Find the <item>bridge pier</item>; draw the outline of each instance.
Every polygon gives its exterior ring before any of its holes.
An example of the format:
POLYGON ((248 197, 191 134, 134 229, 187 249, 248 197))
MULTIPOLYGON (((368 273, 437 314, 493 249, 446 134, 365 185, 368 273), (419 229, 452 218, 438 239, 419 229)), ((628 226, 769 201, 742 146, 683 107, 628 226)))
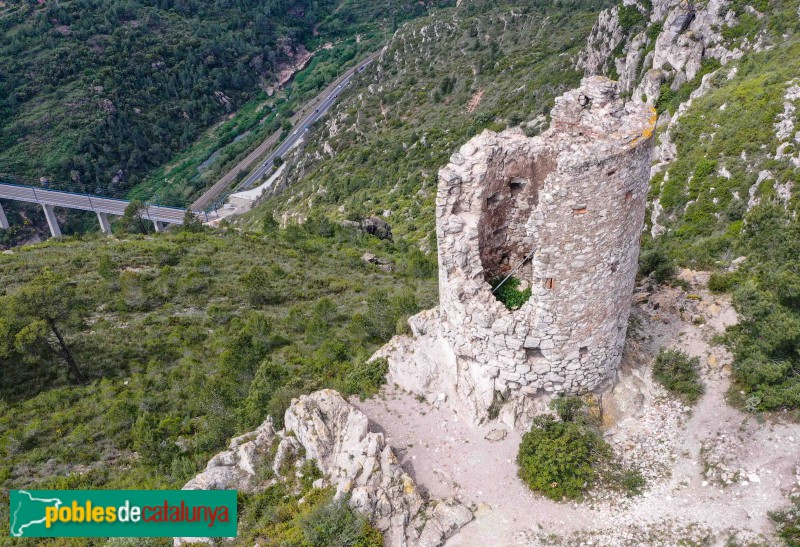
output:
POLYGON ((2 207, 2 204, 0 204, 0 229, 4 229, 4 230, 9 228, 9 223, 7 218, 2 207))
POLYGON ((153 221, 155 229, 156 232, 159 233, 164 231, 166 227, 164 223, 160 221, 153 221))
POLYGON ((46 204, 42 204, 42 205, 52 237, 58 237, 62 235, 60 228, 59 228, 53 205, 46 204))
POLYGON ((101 212, 97 212, 97 215, 102 232, 106 234, 111 234, 111 228, 107 213, 101 212))

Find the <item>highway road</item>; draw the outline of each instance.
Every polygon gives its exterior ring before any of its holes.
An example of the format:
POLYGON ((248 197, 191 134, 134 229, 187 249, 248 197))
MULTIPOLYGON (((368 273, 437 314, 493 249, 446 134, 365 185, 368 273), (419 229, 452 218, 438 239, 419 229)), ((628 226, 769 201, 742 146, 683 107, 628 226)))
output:
POLYGON ((274 152, 267 157, 241 184, 237 186, 236 191, 249 189, 267 173, 271 173, 273 168, 275 159, 284 155, 311 129, 311 125, 325 115, 338 98, 340 94, 356 74, 364 70, 376 57, 376 52, 348 71, 334 83, 336 87, 325 89, 327 95, 323 97, 321 102, 293 128, 292 132, 274 152))
MULTIPOLYGON (((354 76, 365 69, 381 52, 375 52, 345 73, 303 108, 308 109, 308 114, 302 115, 290 134, 273 153, 268 156, 234 191, 247 189, 273 169, 275 158, 282 156, 301 140, 312 124, 325 115, 354 76)), ((128 205, 128 201, 12 184, 0 183, 0 198, 97 212, 121 216, 128 205)), ((194 211, 202 211, 225 191, 238 172, 247 168, 277 142, 279 133, 271 136, 232 171, 199 198, 190 208, 194 211)), ((147 207, 145 218, 156 221, 172 224, 182 224, 185 211, 184 209, 151 205, 147 207)))
MULTIPOLYGON (((74 209, 84 210, 121 216, 129 203, 128 201, 81 194, 58 191, 10 184, 0 183, 0 199, 6 199, 74 209)), ((157 206, 148 206, 144 217, 151 220, 172 224, 182 224, 185 212, 183 209, 157 206)))
MULTIPOLYGON (((362 71, 367 66, 380 54, 380 50, 369 56, 354 67, 347 71, 312 100, 305 104, 292 118, 294 125, 290 134, 292 144, 281 151, 285 153, 303 136, 299 133, 295 136, 295 131, 313 123, 325 114, 335 101, 344 86, 348 84, 355 74, 362 71)), ((217 206, 223 201, 227 194, 223 195, 242 170, 248 170, 277 143, 281 134, 281 130, 269 136, 265 141, 198 198, 190 207, 194 211, 205 210, 210 206, 217 206)), ((255 172, 250 174, 243 182, 236 186, 235 191, 250 188, 268 170, 263 163, 267 163, 270 170, 275 158, 282 154, 275 153, 269 156, 266 160, 262 160, 255 172)))

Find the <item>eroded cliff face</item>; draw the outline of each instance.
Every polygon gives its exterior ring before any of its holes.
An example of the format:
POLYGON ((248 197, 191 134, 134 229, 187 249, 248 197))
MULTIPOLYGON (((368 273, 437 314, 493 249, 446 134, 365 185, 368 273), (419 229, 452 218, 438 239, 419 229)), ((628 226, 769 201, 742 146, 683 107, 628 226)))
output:
MULTIPOLYGON (((651 172, 654 182, 649 218, 650 232, 654 238, 661 236, 684 215, 689 215, 695 199, 676 208, 665 200, 666 210, 661 201, 666 188, 677 183, 670 181, 672 163, 679 159, 675 136, 684 116, 691 110, 692 104, 713 89, 737 77, 739 65, 736 61, 749 52, 759 52, 777 45, 776 38, 761 21, 772 16, 771 9, 759 13, 754 3, 741 4, 725 0, 710 0, 704 3, 691 2, 684 0, 655 0, 651 3, 623 0, 623 4, 602 11, 584 50, 577 60, 577 67, 587 74, 608 74, 619 79, 621 93, 629 95, 631 100, 656 105, 664 98, 659 106, 658 133, 651 172), (671 91, 677 92, 673 97, 661 97, 671 91), (683 101, 678 105, 672 104, 677 96, 683 101)), ((746 205, 747 212, 758 202, 758 186, 771 175, 769 170, 756 167, 759 162, 741 152, 740 160, 750 163, 746 170, 758 174, 747 194, 740 189, 731 190, 733 199, 746 205)), ((776 181, 772 188, 784 205, 788 203, 791 187, 776 181)), ((718 174, 726 180, 731 180, 731 171, 723 166, 718 174)), ((718 128, 710 124, 708 133, 712 139, 718 128)), ((773 159, 783 159, 782 150, 776 150, 773 159)), ((716 209, 718 197, 712 197, 712 208, 716 209)), ((725 213, 718 211, 714 215, 725 217, 725 213)))
POLYGON ((585 79, 580 87, 556 99, 550 129, 533 139, 514 129, 498 134, 486 131, 465 144, 439 173, 437 212, 440 306, 408 320, 414 337, 397 337, 376 355, 389 359, 389 381, 428 399, 448 399, 458 411, 480 423, 493 416, 504 401, 518 412, 529 398, 540 394, 581 393, 596 389, 613 376, 620 361, 626 331, 645 210, 655 113, 649 106, 620 101, 616 82, 600 76, 585 79), (519 310, 511 311, 494 297, 489 281, 512 274, 532 288, 532 296, 519 310))
POLYGON ((632 100, 642 100, 652 104, 657 100, 661 83, 668 82, 674 90, 697 75, 705 58, 717 59, 722 65, 740 57, 748 44, 727 44, 723 38, 722 28, 735 26, 735 15, 728 8, 729 0, 710 0, 704 3, 689 2, 685 0, 656 0, 647 8, 632 0, 625 0, 622 5, 605 10, 601 13, 584 50, 578 58, 577 67, 587 74, 618 74, 620 92, 631 94, 632 100), (638 33, 625 28, 620 16, 622 9, 637 15, 629 15, 628 19, 640 17, 647 22, 647 28, 638 33))

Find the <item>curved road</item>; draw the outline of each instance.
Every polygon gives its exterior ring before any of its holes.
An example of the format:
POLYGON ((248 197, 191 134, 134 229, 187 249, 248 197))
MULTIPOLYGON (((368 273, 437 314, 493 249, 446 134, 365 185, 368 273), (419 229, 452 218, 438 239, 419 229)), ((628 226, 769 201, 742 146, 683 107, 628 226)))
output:
POLYGON ((248 189, 266 173, 271 171, 274 165, 274 161, 277 157, 281 157, 295 145, 303 137, 305 132, 309 130, 311 125, 324 116, 336 100, 343 89, 348 85, 355 74, 362 71, 372 62, 379 52, 376 52, 348 71, 337 81, 335 87, 326 89, 327 96, 323 96, 322 102, 316 108, 296 125, 288 138, 253 172, 238 186, 236 190, 248 189))
MULTIPOLYGON (((310 112, 294 125, 290 134, 267 158, 259 163, 258 167, 245 178, 233 191, 245 190, 250 188, 266 174, 272 171, 275 159, 284 155, 299 141, 315 122, 325 115, 338 98, 341 92, 356 74, 362 71, 380 54, 380 50, 370 55, 358 64, 347 71, 310 102, 307 108, 310 112)), ((226 190, 229 182, 240 171, 251 166, 240 164, 193 203, 191 209, 196 210, 202 209, 214 202, 216 198, 226 190)), ((269 143, 275 136, 270 136, 264 143, 269 143)), ((242 163, 246 163, 252 158, 250 156, 242 163)), ((258 157, 253 157, 251 161, 255 161, 258 157)))

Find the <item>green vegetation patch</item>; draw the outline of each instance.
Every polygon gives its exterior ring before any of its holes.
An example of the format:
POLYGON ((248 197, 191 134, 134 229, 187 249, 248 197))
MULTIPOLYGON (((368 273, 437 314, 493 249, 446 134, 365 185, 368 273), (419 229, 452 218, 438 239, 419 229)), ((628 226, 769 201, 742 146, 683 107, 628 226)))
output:
POLYGON ((740 316, 739 323, 729 328, 725 337, 734 353, 732 398, 747 409, 761 410, 800 409, 800 272, 800 220, 785 218, 785 212, 781 207, 763 206, 754 209, 744 230, 748 242, 747 259, 726 288, 733 291, 733 302, 740 316))
POLYGON ((523 290, 518 289, 522 281, 512 276, 505 280, 505 276, 494 280, 489 284, 492 287, 495 298, 505 305, 510 310, 517 310, 526 302, 531 298, 532 290, 530 286, 523 290))
POLYGON ((639 273, 644 276, 653 275, 654 280, 660 283, 666 283, 674 279, 677 273, 677 268, 673 259, 665 252, 659 248, 645 250, 642 252, 639 261, 639 273))
MULTIPOLYGON (((800 304, 798 286, 800 225, 797 220, 800 170, 786 158, 776 158, 778 143, 774 125, 782 110, 787 86, 800 72, 800 23, 796 17, 797 1, 759 2, 765 16, 757 23, 773 46, 769 51, 751 52, 720 70, 707 94, 695 99, 678 121, 672 136, 677 148, 677 158, 651 180, 651 199, 658 199, 663 209, 657 220, 666 230, 657 239, 644 238, 642 264, 652 250, 661 258, 646 269, 667 261, 686 268, 715 270, 708 287, 714 291, 731 293, 741 321, 727 330, 724 339, 733 352, 733 380, 728 400, 750 412, 800 409, 800 304), (776 186, 793 187, 786 201, 778 198, 776 186), (736 257, 747 257, 735 272, 726 271, 736 257), (751 191, 760 204, 748 204, 751 191), (770 173, 759 182, 759 173, 770 173)), ((660 106, 671 111, 680 99, 664 96, 660 106)), ((737 16, 746 14, 746 1, 732 4, 737 16)))
POLYGON ((678 350, 667 350, 661 349, 655 359, 653 366, 653 377, 666 388, 669 392, 690 404, 696 403, 705 390, 699 374, 700 360, 696 357, 690 357, 685 353, 678 350))
POLYGON ((618 7, 619 22, 622 29, 627 32, 631 30, 635 27, 643 25, 647 19, 645 15, 641 12, 636 4, 628 5, 623 4, 618 7))
POLYGON ((718 60, 711 58, 707 58, 702 61, 700 69, 693 79, 682 84, 677 90, 673 90, 669 83, 662 84, 659 97, 656 103, 656 109, 659 114, 666 112, 674 114, 680 104, 687 101, 692 92, 700 86, 703 76, 716 70, 722 66, 718 60))
POLYGON ((298 547, 327 547, 331 546, 354 547, 383 547, 383 537, 380 531, 372 527, 364 516, 353 511, 345 498, 334 500, 332 488, 315 490, 305 485, 299 494, 291 490, 292 484, 279 482, 256 494, 240 494, 240 503, 244 508, 240 521, 240 528, 242 532, 236 542, 237 545, 251 545, 256 544, 298 547))
POLYGON ((638 495, 644 486, 644 479, 637 470, 623 469, 612 461, 610 445, 604 440, 601 433, 591 422, 583 408, 584 402, 578 397, 560 397, 551 402, 551 408, 558 414, 558 419, 550 415, 537 416, 529 432, 524 434, 518 451, 517 460, 519 477, 533 490, 555 501, 581 499, 598 480, 613 488, 621 489, 629 495, 638 495))
MULTIPOLYGON (((269 416, 279 428, 292 397, 325 387, 368 397, 384 383, 385 361, 367 361, 409 315, 436 303, 436 281, 430 268, 420 268, 420 251, 335 226, 322 230, 319 224, 284 231, 270 227, 266 233, 241 233, 226 229, 210 232, 194 227, 162 234, 72 237, 14 249, 11 254, 0 254, 0 486, 0 536, 8 534, 7 491, 13 488, 178 488, 203 468, 210 457, 226 447, 228 438, 252 430, 269 416), (366 250, 389 261, 395 271, 386 272, 360 259, 366 250), (81 375, 76 375, 63 348, 67 348, 81 375), (61 346, 51 321, 63 339, 61 346)), ((262 499, 264 515, 284 514, 282 496, 274 506, 262 499)))
POLYGON ((786 547, 800 547, 800 499, 795 498, 793 505, 786 509, 779 511, 769 513, 769 517, 776 524, 778 535, 785 543, 786 547))

